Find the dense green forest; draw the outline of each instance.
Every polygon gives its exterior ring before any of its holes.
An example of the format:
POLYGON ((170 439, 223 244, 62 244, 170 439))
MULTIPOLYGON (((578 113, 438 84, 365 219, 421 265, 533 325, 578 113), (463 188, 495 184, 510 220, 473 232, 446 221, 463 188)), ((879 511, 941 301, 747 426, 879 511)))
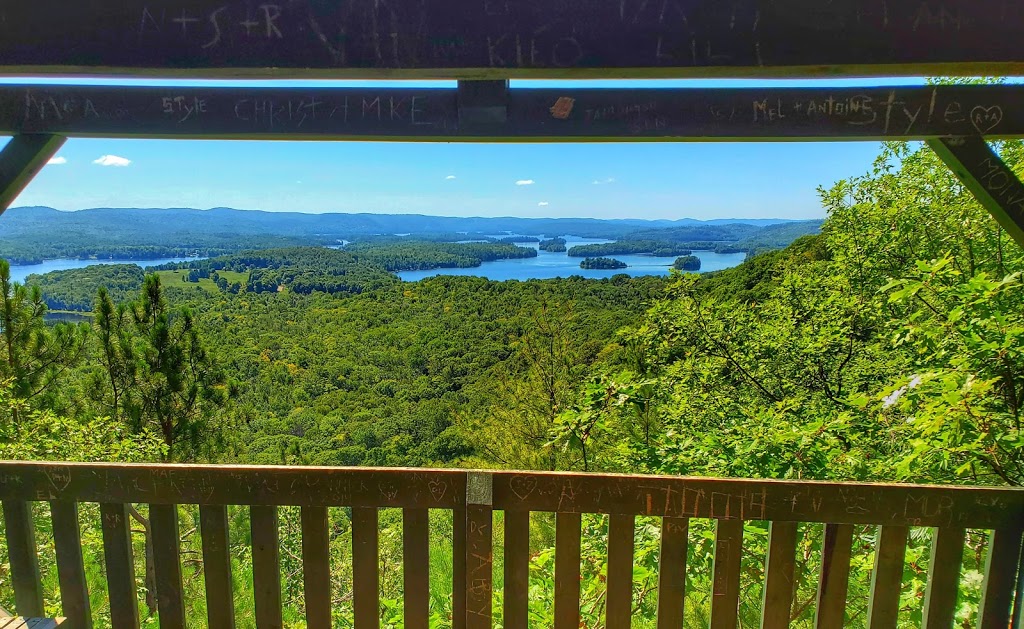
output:
MULTIPOLYGON (((200 461, 285 464, 453 466, 772 478, 1024 485, 1024 254, 927 147, 888 143, 870 172, 820 191, 829 219, 785 249, 754 255, 739 267, 706 275, 495 282, 470 277, 440 277, 401 284, 386 269, 403 261, 407 246, 251 252, 160 271, 139 281, 139 273, 116 267, 39 281, 43 289, 12 285, 0 264, 2 308, 0 457, 7 458, 200 461), (91 300, 92 325, 45 325, 47 299, 67 305, 91 300), (110 287, 92 292, 104 273, 110 273, 110 287), (90 297, 73 294, 67 284, 81 285, 90 297)), ((711 595, 711 523, 694 521, 688 553, 687 627, 705 626, 711 595)), ((531 526, 531 624, 550 625, 554 523, 539 513, 531 526)), ((587 627, 601 625, 607 518, 589 515, 584 521, 583 616, 587 627)), ((656 606, 657 525, 641 517, 637 531, 633 627, 654 627, 656 606)), ((756 626, 767 534, 765 523, 748 522, 744 533, 741 623, 756 626)), ((912 531, 901 596, 901 627, 921 626, 920 603, 929 560, 929 536, 912 531)), ((793 626, 812 627, 820 526, 801 529, 793 626)), ((283 510, 282 535, 287 626, 301 626, 302 603, 297 512, 283 510)), ((864 626, 874 528, 857 527, 847 622, 864 626)), ((351 531, 346 511, 333 509, 337 627, 351 617, 351 574, 344 550, 351 531)), ((972 530, 965 555, 958 624, 975 622, 986 538, 972 530)), ((240 626, 252 626, 246 511, 232 510, 232 551, 238 574, 240 626)), ((401 627, 401 575, 390 568, 382 575, 382 624, 401 627)), ((451 579, 443 542, 452 524, 449 516, 432 521, 431 585, 451 579)), ((395 565, 401 553, 401 515, 382 513, 383 565, 395 565)), ((101 545, 95 514, 83 515, 83 546, 98 566, 101 545)), ((441 586, 431 603, 434 625, 450 627, 450 605, 441 586)), ((998 148, 1018 173, 1024 171, 1024 145, 1009 141, 998 148)), ((193 508, 181 508, 184 548, 196 549, 193 508)), ((50 609, 57 612, 54 562, 43 562, 50 609)), ((141 609, 152 614, 151 590, 140 576, 141 609)), ((187 600, 202 600, 202 585, 191 580, 187 600)), ((102 587, 96 585, 94 608, 103 617, 102 587)), ((197 604, 188 613, 199 626, 204 612, 197 604)), ((135 535, 142 563, 147 535, 135 535)), ((9 588, 0 591, 0 606, 11 604, 9 588)))
POLYGON ((580 269, 622 269, 627 268, 628 265, 624 262, 611 258, 600 257, 596 258, 586 258, 580 262, 580 269))

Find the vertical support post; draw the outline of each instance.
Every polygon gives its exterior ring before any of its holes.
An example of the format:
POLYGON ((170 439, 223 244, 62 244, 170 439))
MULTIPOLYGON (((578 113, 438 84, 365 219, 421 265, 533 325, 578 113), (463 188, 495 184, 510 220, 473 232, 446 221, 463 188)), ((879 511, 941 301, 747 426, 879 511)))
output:
POLYGON ((490 629, 492 622, 492 572, 493 474, 485 472, 468 472, 467 477, 466 510, 466 629, 490 629))
POLYGON ((6 210, 22 191, 62 146, 67 139, 62 136, 43 134, 21 134, 12 137, 0 153, 0 215, 6 210))
POLYGON ((994 530, 991 534, 985 569, 985 579, 982 588, 982 597, 980 605, 978 625, 979 629, 1002 629, 1011 625, 1013 609, 1013 600, 1018 582, 1018 575, 1024 531, 1020 528, 994 530))
POLYGON ((43 617, 43 598, 38 563, 33 520, 29 503, 19 500, 3 500, 3 513, 16 609, 18 614, 27 617, 43 617))
POLYGON ((1020 246, 1024 247, 1024 184, 982 137, 959 137, 929 140, 928 145, 953 172, 963 184, 992 215, 996 220, 1020 246))

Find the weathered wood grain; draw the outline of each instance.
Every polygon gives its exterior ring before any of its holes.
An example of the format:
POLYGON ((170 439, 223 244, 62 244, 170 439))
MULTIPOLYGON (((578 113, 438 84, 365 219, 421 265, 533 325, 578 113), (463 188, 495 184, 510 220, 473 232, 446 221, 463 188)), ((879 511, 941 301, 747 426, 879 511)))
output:
POLYGON ((332 625, 328 512, 326 507, 302 507, 301 514, 303 573, 306 619, 307 627, 311 629, 331 629, 332 625))
POLYGON ((34 617, 43 616, 44 607, 35 536, 35 531, 30 504, 21 500, 5 500, 2 505, 9 561, 11 568, 11 581, 13 585, 16 611, 23 616, 34 617))
POLYGON ((51 134, 73 137, 117 137, 293 140, 366 139, 417 141, 723 141, 931 139, 978 135, 993 138, 1024 137, 1024 85, 995 85, 819 88, 645 89, 517 88, 484 97, 464 86, 491 82, 463 82, 458 89, 362 88, 279 88, 72 86, 0 85, 0 133, 51 134))
POLYGON ((152 529, 156 580, 156 591, 159 620, 161 629, 184 629, 186 625, 181 569, 178 513, 176 505, 150 505, 149 517, 152 529))
POLYGON ((139 618, 134 570, 134 561, 127 505, 122 503, 101 503, 100 509, 108 594, 113 629, 137 629, 139 625, 139 618))
POLYGON ((50 507, 61 599, 62 611, 67 620, 68 626, 78 629, 89 629, 93 627, 87 579, 85 572, 77 503, 68 501, 52 501, 50 507))
POLYGON ((713 565, 713 586, 710 623, 711 629, 735 629, 738 625, 738 616, 741 560, 742 554, 743 520, 716 520, 715 553, 713 565))
POLYGON ((528 629, 529 566, 530 536, 530 515, 528 511, 505 511, 504 516, 505 537, 504 542, 504 569, 503 616, 504 626, 510 629, 528 629))
POLYGON ((279 629, 283 627, 278 513, 276 506, 254 505, 250 507, 250 522, 252 546, 252 561, 255 607, 255 617, 257 629, 279 629))
POLYGON ((371 507, 356 507, 352 511, 353 600, 355 629, 378 629, 380 622, 379 579, 379 518, 378 509, 371 507))
POLYGON ((50 134, 16 134, 0 151, 0 213, 4 212, 23 190, 63 145, 66 138, 50 134))
POLYGON ((581 533, 582 521, 579 513, 556 513, 556 524, 554 606, 554 629, 578 629, 580 625, 580 605, 581 533))
POLYGON ((875 548, 875 560, 872 572, 871 591, 868 606, 868 628, 873 629, 889 629, 897 626, 900 609, 900 600, 905 561, 906 547, 909 534, 909 527, 897 526, 881 526, 877 533, 875 548))
POLYGON ((611 629, 629 629, 631 624, 632 610, 635 516, 627 515, 612 515, 609 520, 606 607, 606 628, 611 629))
POLYGON ((825 525, 815 618, 815 628, 820 629, 831 629, 844 626, 849 582, 849 577, 854 527, 848 524, 829 524, 825 525))
POLYGON ((403 566, 404 588, 403 596, 404 610, 404 628, 409 629, 429 629, 429 576, 430 572, 429 553, 429 512, 424 509, 406 509, 403 513, 403 566))
POLYGON ((0 72, 81 74, 114 73, 232 77, 433 78, 455 76, 465 78, 573 77, 577 78, 813 75, 884 75, 1017 74, 1022 69, 1024 8, 1011 0, 948 0, 938 3, 909 0, 834 0, 824 3, 801 0, 737 0, 706 2, 623 0, 483 0, 475 2, 408 0, 337 2, 293 0, 251 5, 207 0, 149 0, 144 3, 37 1, 6 4, 0 26, 0 72))
POLYGON ((657 622, 658 629, 674 629, 682 625, 683 619, 686 585, 686 569, 687 563, 689 523, 687 519, 665 517, 662 522, 660 547, 657 622))
POLYGON ((798 525, 792 522, 771 522, 769 532, 769 546, 766 562, 761 625, 761 629, 785 629, 789 627, 795 589, 794 579, 798 525))
POLYGON ((962 528, 952 527, 936 529, 933 533, 929 564, 927 588, 923 605, 923 629, 948 629, 953 626, 957 607, 961 569, 963 558, 966 531, 962 528))
POLYGON ((229 523, 227 507, 223 505, 199 505, 208 626, 233 629, 235 625, 231 570, 229 523))

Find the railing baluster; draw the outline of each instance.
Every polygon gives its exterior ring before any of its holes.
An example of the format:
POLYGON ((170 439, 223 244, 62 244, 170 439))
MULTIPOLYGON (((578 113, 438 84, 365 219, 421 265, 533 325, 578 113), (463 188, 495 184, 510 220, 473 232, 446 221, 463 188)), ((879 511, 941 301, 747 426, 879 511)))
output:
POLYGON ((180 556, 180 544, 177 505, 151 504, 149 510, 153 541, 157 603, 161 629, 185 628, 185 614, 182 587, 180 556))
POLYGON ((229 543, 229 524, 227 507, 223 505, 199 505, 207 612, 209 627, 222 627, 226 629, 233 629, 235 625, 233 598, 233 584, 231 574, 231 561, 229 543))
POLYGON ((876 539, 874 563, 869 604, 868 627, 872 629, 896 628, 900 608, 899 604, 904 570, 906 546, 909 533, 908 526, 889 526, 879 526, 876 539))
POLYGON ((15 600, 16 609, 19 615, 39 617, 43 615, 43 600, 33 523, 30 506, 27 502, 19 500, 3 500, 3 512, 15 600))
POLYGON ((1012 602, 1017 583, 1017 576, 1021 553, 1022 531, 1019 527, 1012 529, 997 529, 991 533, 985 569, 985 577, 979 614, 979 629, 1004 629, 1010 625, 1012 602))
POLYGON ((818 629, 832 629, 844 625, 854 527, 849 524, 826 524, 822 549, 822 559, 817 598, 815 625, 818 629))
POLYGON ((505 511, 504 516, 505 537, 504 544, 504 590, 503 594, 504 612, 504 629, 528 629, 529 561, 530 535, 530 511, 505 511))
POLYGON ((957 605, 960 577, 966 533, 965 529, 957 527, 934 529, 929 565, 928 580, 923 609, 923 629, 948 629, 953 626, 957 605))
POLYGON ((554 629, 578 629, 580 625, 580 569, 582 522, 580 514, 558 512, 556 517, 555 578, 554 629))
POLYGON ((92 621, 88 587, 85 575, 77 503, 70 501, 56 500, 50 502, 58 575, 61 595, 62 613, 68 620, 68 624, 75 629, 91 629, 92 621))
POLYGON ((453 603, 452 614, 452 629, 466 629, 466 612, 467 606, 466 593, 466 565, 467 551, 466 526, 467 512, 465 507, 453 509, 453 549, 452 562, 453 588, 452 599, 453 603))
POLYGON ((466 528, 467 536, 466 547, 467 551, 466 566, 467 579, 465 584, 467 613, 466 622, 467 629, 490 629, 492 624, 493 526, 493 478, 491 473, 483 472, 468 472, 467 477, 466 500, 467 524, 466 528))
POLYGON ((742 551, 743 521, 718 519, 716 523, 716 549, 713 567, 713 592, 710 623, 711 629, 734 629, 738 623, 739 586, 742 551))
POLYGON ((104 503, 100 505, 101 513, 103 542, 112 629, 138 629, 139 619, 136 584, 134 574, 134 561, 129 524, 128 505, 121 503, 104 503))
POLYGON ((769 546, 766 561, 766 573, 763 597, 761 629, 784 629, 789 627, 794 593, 795 552, 797 540, 798 526, 796 522, 774 521, 770 523, 769 546))
POLYGON ((674 629, 682 626, 685 596, 687 555, 688 551, 688 519, 665 517, 662 521, 659 569, 659 586, 657 617, 657 629, 674 629))
POLYGON ((425 509, 416 509, 408 508, 403 510, 403 562, 404 584, 404 629, 428 629, 429 625, 429 511, 425 509))
POLYGON ((330 629, 332 625, 331 606, 331 592, 329 556, 328 513, 326 506, 303 506, 301 512, 303 577, 307 628, 313 629, 330 629))
POLYGON ((631 624, 635 520, 635 516, 613 514, 609 518, 606 612, 606 626, 610 629, 629 629, 631 624))
POLYGON ((352 511, 353 581, 354 625, 356 629, 379 629, 379 551, 378 510, 374 507, 354 507, 352 511))
POLYGON ((258 629, 279 629, 282 625, 281 584, 278 531, 278 515, 277 508, 273 506, 252 505, 250 509, 256 625, 258 629))

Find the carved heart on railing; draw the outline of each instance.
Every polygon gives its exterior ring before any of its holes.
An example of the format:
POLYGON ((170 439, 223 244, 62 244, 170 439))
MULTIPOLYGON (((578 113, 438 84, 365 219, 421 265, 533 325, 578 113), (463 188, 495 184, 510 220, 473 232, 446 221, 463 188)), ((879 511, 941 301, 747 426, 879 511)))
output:
POLYGON ((436 502, 440 502, 446 494, 448 487, 447 483, 436 479, 433 479, 428 482, 428 487, 431 494, 436 502))
POLYGON ((530 477, 516 476, 511 479, 510 483, 510 487, 512 491, 520 500, 524 500, 535 491, 537 484, 536 478, 530 477))
POLYGON ((1002 108, 998 106, 989 107, 977 106, 971 112, 970 118, 972 123, 980 134, 985 134, 997 127, 1003 120, 1004 114, 1002 108))

